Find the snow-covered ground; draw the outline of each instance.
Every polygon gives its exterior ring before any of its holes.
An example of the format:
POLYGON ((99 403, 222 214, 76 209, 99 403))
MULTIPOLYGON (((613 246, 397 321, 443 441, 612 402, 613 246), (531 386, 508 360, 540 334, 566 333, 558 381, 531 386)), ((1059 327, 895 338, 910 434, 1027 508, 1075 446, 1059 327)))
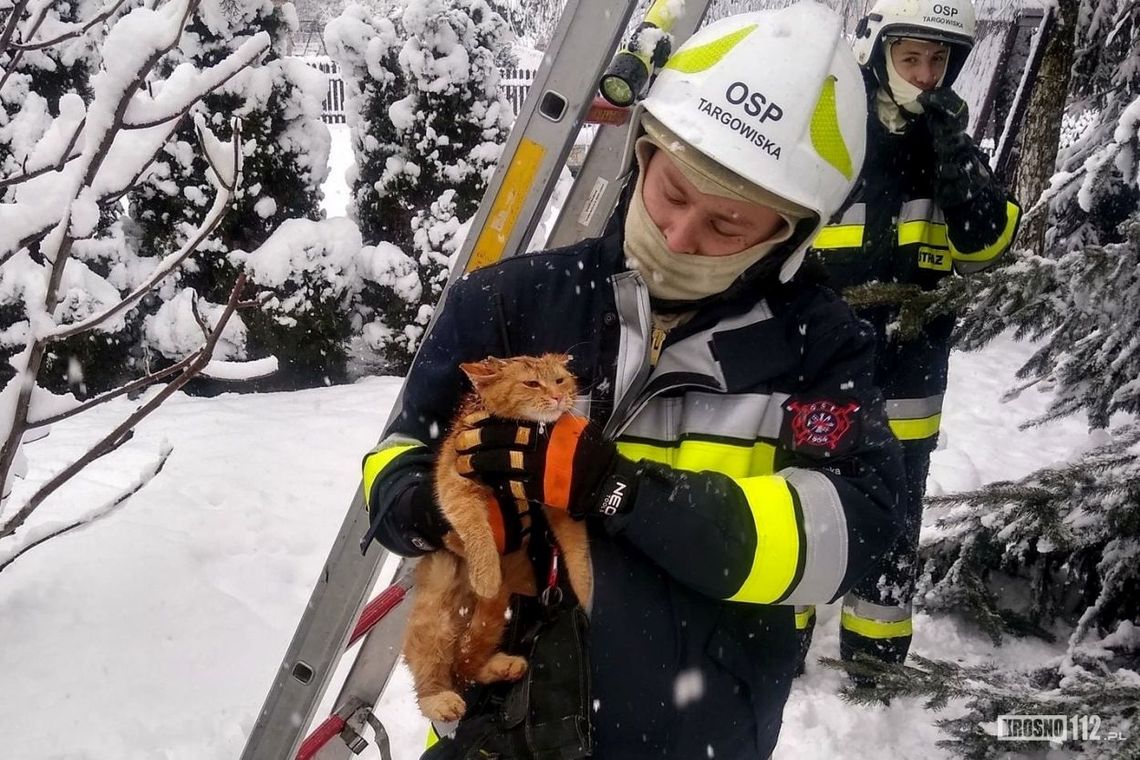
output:
MULTIPOLYGON (((34 548, 0 574, 0 760, 229 760, 238 756, 358 482, 360 454, 374 443, 400 385, 397 378, 372 378, 353 385, 289 393, 195 398, 178 394, 142 425, 134 439, 89 469, 47 501, 28 526, 32 530, 91 512, 128 485, 170 445, 174 450, 162 473, 114 514, 100 522, 34 548)), ((1033 390, 1004 405, 999 400, 1030 348, 1002 339, 981 353, 954 356, 942 447, 935 455, 930 491, 944 492, 1015 477, 1071 456, 1089 441, 1081 420, 1063 420, 1023 433, 1016 425, 1043 410, 1048 398, 1033 390)), ((776 758, 945 758, 931 715, 913 703, 871 708, 847 707, 836 695, 842 677, 813 664, 794 688, 776 758)), ((30 472, 14 493, 15 504, 128 413, 134 404, 120 399, 55 427, 47 438, 28 445, 30 472)), ((1026 663, 1047 657, 1052 650, 1040 643, 1012 641, 999 651, 969 626, 920 615, 916 621, 915 652, 931 656, 1026 663)), ((396 760, 415 759, 422 750, 425 724, 415 711, 406 674, 401 673, 381 704, 380 714, 392 735, 396 760)), ((343 212, 347 131, 336 127, 326 203, 331 216, 343 212)), ((812 658, 838 652, 838 608, 822 608, 812 658)))
MULTIPOLYGON (((357 484, 359 457, 375 440, 400 384, 397 378, 375 378, 348 386, 289 393, 198 398, 177 395, 157 412, 125 447, 91 468, 43 506, 36 520, 62 520, 95 508, 127 485, 169 444, 174 450, 164 470, 118 512, 100 523, 37 547, 0 574, 0 731, 7 760, 227 760, 238 755, 357 484)), ((1030 391, 1006 406, 997 401, 1028 348, 1002 341, 978 355, 956 355, 946 421, 946 446, 935 457, 933 481, 961 487, 1018 475, 1073 453, 1088 439, 1081 424, 1071 419, 1022 434, 1016 424, 1044 407, 1045 397, 1030 391)), ((777 758, 945 758, 933 745, 939 735, 921 706, 899 702, 888 708, 855 708, 838 700, 839 674, 815 666, 795 685, 777 758)), ((28 446, 31 470, 15 499, 54 472, 132 407, 127 401, 111 403, 54 428, 50 436, 28 446)), ((1048 655, 1044 645, 1013 641, 995 652, 984 637, 963 625, 918 616, 915 651, 929 656, 1028 661, 1048 655)), ((415 712, 406 678, 399 678, 380 710, 392 734, 397 760, 417 758, 425 727, 415 712)), ((813 656, 837 653, 837 608, 822 609, 813 656)))

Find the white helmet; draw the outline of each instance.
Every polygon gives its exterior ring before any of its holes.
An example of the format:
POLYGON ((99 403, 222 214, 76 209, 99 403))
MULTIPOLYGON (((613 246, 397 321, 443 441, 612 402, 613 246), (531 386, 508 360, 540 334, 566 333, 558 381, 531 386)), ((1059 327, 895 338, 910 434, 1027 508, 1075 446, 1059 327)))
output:
POLYGON ((943 82, 944 87, 953 84, 974 44, 976 25, 975 13, 971 0, 878 0, 869 13, 859 23, 856 29, 853 47, 859 65, 870 68, 882 82, 886 82, 885 59, 883 42, 886 37, 906 37, 950 44, 951 52, 943 82))
POLYGON ((815 213, 816 229, 784 266, 781 277, 787 280, 799 265, 807 243, 845 201, 861 168, 865 152, 867 111, 865 89, 860 70, 842 34, 842 19, 825 7, 811 1, 780 9, 739 14, 711 23, 692 36, 668 59, 644 101, 644 108, 680 139, 749 182, 815 213))

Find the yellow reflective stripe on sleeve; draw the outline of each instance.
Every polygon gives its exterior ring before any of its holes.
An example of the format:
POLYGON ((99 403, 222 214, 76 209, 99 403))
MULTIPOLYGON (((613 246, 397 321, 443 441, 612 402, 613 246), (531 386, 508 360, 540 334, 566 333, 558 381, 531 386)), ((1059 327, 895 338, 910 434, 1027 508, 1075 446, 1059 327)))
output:
POLYGON ((773 474, 776 446, 762 442, 741 446, 690 439, 673 446, 657 445, 641 442, 617 441, 618 452, 632 461, 646 460, 689 471, 711 471, 738 478, 773 474))
POLYGON ((428 732, 426 740, 425 748, 430 748, 438 742, 440 738, 437 732, 436 732, 433 724, 429 723, 428 732))
POLYGON ((775 461, 776 448, 774 445, 765 443, 757 443, 752 448, 751 466, 748 474, 752 476, 771 474, 775 472, 774 459, 775 461))
POLYGON ((900 441, 925 439, 937 435, 940 428, 941 413, 927 417, 915 419, 889 419, 888 423, 892 431, 900 441))
POLYGON ((674 454, 676 449, 671 447, 657 446, 649 444, 620 441, 616 442, 618 452, 623 456, 635 462, 646 460, 673 467, 674 454))
POLYGON ((959 252, 950 242, 950 250, 955 260, 974 263, 992 260, 1009 248, 1013 240, 1020 222, 1021 214, 1021 209, 1019 205, 1011 201, 1007 201, 1006 208, 1006 225, 998 239, 992 244, 977 252, 969 253, 959 252))
POLYGON ((864 225, 832 225, 824 227, 814 239, 811 244, 813 248, 818 250, 831 249, 862 248, 863 243, 864 225))
POLYGON ((892 622, 885 622, 861 618, 854 615, 845 609, 841 614, 841 628, 871 639, 886 639, 912 635, 913 627, 911 618, 900 621, 892 622))
POLYGON ((370 506, 369 501, 372 487, 380 473, 395 459, 402 454, 413 449, 421 448, 421 446, 413 444, 402 444, 385 447, 367 454, 364 459, 362 467, 363 471, 363 489, 366 508, 370 506))
POLYGON ((901 222, 898 226, 897 236, 899 245, 920 244, 944 248, 949 248, 946 224, 924 220, 915 221, 901 222))
POLYGON ((805 609, 801 610, 797 607, 795 615, 795 625, 797 630, 804 630, 808 627, 815 615, 816 611, 814 606, 810 606, 805 609))
POLYGON ((795 578, 800 550, 799 541, 799 529, 792 495, 785 478, 774 475, 738 479, 737 483, 748 501, 755 522, 757 542, 751 570, 739 590, 729 598, 730 601, 769 604, 782 597, 795 578))

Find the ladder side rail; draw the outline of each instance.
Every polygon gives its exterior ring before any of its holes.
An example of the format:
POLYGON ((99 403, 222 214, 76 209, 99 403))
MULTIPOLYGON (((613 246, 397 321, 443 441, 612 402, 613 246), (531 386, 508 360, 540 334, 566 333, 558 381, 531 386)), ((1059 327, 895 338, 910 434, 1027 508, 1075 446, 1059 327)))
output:
POLYGON ((293 758, 326 689, 368 593, 374 586, 388 552, 375 545, 365 556, 360 553, 359 543, 369 526, 369 518, 359 486, 326 562, 241 756, 241 760, 284 760, 293 758))
MULTIPOLYGON (((586 239, 600 236, 616 206, 628 174, 632 167, 632 145, 637 125, 632 118, 627 125, 604 125, 599 127, 573 185, 553 226, 547 241, 547 248, 558 248, 586 239)), ((690 37, 702 24, 711 3, 690 0, 684 4, 683 12, 673 22, 670 32, 674 39, 674 49, 690 37)))
POLYGON ((557 54, 547 54, 537 71, 494 174, 470 227, 471 231, 459 251, 448 284, 463 273, 524 251, 534 232, 592 102, 598 81, 619 43, 638 0, 624 0, 624 5, 610 0, 569 0, 550 46, 557 54))
MULTIPOLYGON (((372 710, 388 684, 402 649, 403 635, 411 608, 411 601, 405 597, 366 634, 334 703, 334 714, 343 712, 352 705, 364 705, 372 710)), ((347 743, 338 737, 330 741, 315 755, 314 760, 350 760, 356 755, 347 743)), ((409 591, 412 587, 416 559, 402 561, 393 585, 409 591)), ((346 727, 359 735, 364 735, 368 710, 361 710, 347 720, 346 727)))

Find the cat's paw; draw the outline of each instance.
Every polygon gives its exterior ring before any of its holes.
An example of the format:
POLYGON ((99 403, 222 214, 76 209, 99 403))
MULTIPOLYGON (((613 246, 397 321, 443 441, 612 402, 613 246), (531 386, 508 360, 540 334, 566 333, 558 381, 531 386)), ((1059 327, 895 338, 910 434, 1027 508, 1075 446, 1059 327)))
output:
POLYGON ((508 655, 500 652, 493 655, 480 669, 476 676, 475 680, 479 683, 485 684, 502 681, 517 681, 527 672, 528 664, 524 657, 508 655))
POLYGON ((464 714, 466 709, 465 701, 456 693, 452 691, 444 691, 432 695, 420 698, 419 703, 421 713, 431 721, 442 722, 458 721, 464 714))

